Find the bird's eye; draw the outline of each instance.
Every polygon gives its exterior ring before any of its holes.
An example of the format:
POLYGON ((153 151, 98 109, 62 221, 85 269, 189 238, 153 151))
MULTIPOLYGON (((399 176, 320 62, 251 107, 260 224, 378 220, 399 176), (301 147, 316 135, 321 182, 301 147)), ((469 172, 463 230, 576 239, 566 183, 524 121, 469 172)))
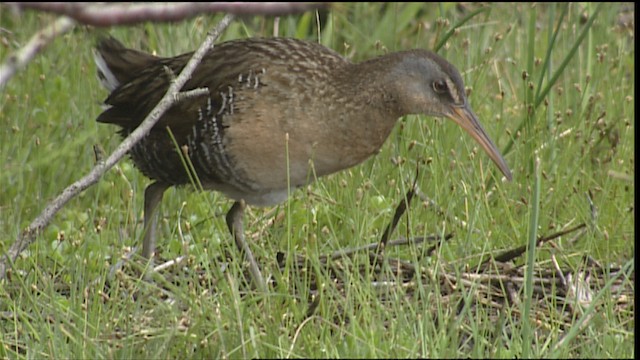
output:
POLYGON ((432 85, 435 92, 439 94, 442 94, 447 92, 448 90, 445 81, 439 80, 438 81, 434 81, 432 85))

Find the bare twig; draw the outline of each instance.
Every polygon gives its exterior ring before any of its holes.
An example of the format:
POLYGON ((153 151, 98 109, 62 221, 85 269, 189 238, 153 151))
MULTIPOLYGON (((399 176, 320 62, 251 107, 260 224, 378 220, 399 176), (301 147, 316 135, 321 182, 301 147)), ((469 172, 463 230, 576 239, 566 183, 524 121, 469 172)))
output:
POLYGON ((419 175, 419 168, 416 168, 416 175, 412 184, 411 189, 408 190, 404 198, 400 202, 396 208, 392 221, 386 228, 380 240, 379 245, 377 249, 377 253, 381 254, 384 250, 391 235, 397 226, 398 222, 409 206, 414 195, 415 195, 417 187, 417 182, 419 175))
POLYGON ((296 3, 224 2, 178 3, 116 3, 110 4, 55 2, 35 2, 31 3, 7 3, 11 5, 23 9, 29 9, 43 11, 68 16, 83 24, 97 26, 129 25, 146 21, 165 22, 170 22, 188 19, 201 14, 222 12, 238 15, 256 14, 263 15, 284 15, 327 7, 328 3, 296 3))
MULTIPOLYGON (((403 245, 412 244, 416 245, 426 241, 430 242, 435 241, 439 243, 445 240, 451 239, 453 235, 451 233, 445 235, 444 238, 438 235, 431 235, 426 237, 404 238, 388 242, 386 247, 399 246, 403 245)), ((353 248, 345 249, 334 252, 328 256, 324 255, 320 257, 321 261, 329 257, 332 260, 336 260, 355 253, 366 250, 370 251, 378 248, 380 242, 376 242, 365 245, 353 248)))
POLYGON ((178 257, 170 260, 165 262, 165 263, 155 266, 153 270, 155 272, 159 272, 164 270, 168 268, 179 264, 183 262, 187 259, 187 256, 180 256, 178 257))
MULTIPOLYGON (((493 259, 498 262, 507 262, 512 260, 520 256, 526 252, 527 245, 522 245, 522 246, 506 251, 493 259)), ((549 241, 554 239, 568 234, 586 227, 586 224, 583 223, 579 225, 569 229, 564 230, 546 237, 540 238, 536 241, 536 246, 539 246, 549 241)), ((490 258, 482 262, 486 263, 492 259, 490 258)))
POLYGON ((283 15, 328 7, 328 3, 244 3, 240 2, 170 3, 76 3, 54 2, 8 2, 1 5, 18 9, 28 9, 64 15, 52 24, 34 35, 27 45, 8 57, 5 63, 0 66, 0 91, 9 80, 21 69, 25 67, 41 50, 58 36, 69 31, 77 23, 88 25, 104 27, 118 25, 127 25, 149 21, 162 22, 183 20, 194 17, 200 14, 224 12, 234 14, 283 15))
POLYGON ((46 206, 42 213, 21 233, 3 257, 0 263, 0 279, 6 277, 7 265, 13 262, 21 252, 29 246, 50 222, 55 214, 69 201, 90 186, 96 183, 104 173, 112 167, 141 139, 145 136, 160 118, 178 99, 176 95, 187 81, 203 57, 213 46, 214 42, 233 19, 235 15, 227 15, 221 21, 209 34, 203 43, 194 54, 178 77, 170 85, 165 95, 134 132, 130 134, 107 159, 99 163, 85 176, 72 184, 46 206))
POLYGON ((585 194, 590 207, 592 227, 595 227, 597 224, 598 214, 598 210, 592 200, 593 196, 591 192, 591 190, 590 190, 585 194))
POLYGON ((67 32, 74 27, 75 21, 68 17, 63 16, 59 18, 54 22, 45 28, 34 34, 28 43, 23 47, 14 53, 8 56, 5 63, 0 66, 0 91, 6 84, 19 70, 23 68, 44 48, 58 36, 67 32))
POLYGON ((406 195, 400 202, 396 208, 392 221, 388 224, 379 242, 377 252, 381 254, 384 250, 391 235, 397 226, 401 217, 406 211, 415 193, 415 182, 412 187, 406 194, 406 195))
POLYGON ((551 254, 551 260, 555 270, 556 270, 556 275, 560 280, 563 288, 566 292, 567 285, 567 281, 557 260, 555 254, 551 254))
POLYGON ((196 98, 207 95, 209 94, 209 90, 206 88, 196 88, 198 89, 188 90, 190 91, 179 92, 175 94, 176 103, 178 103, 191 98, 196 98))

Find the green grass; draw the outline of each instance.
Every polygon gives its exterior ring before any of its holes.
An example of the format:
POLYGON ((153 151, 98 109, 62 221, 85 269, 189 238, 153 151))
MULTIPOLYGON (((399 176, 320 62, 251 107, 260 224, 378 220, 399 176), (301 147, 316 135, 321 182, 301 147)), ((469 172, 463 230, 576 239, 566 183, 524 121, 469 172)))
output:
MULTIPOLYGON (((227 231, 223 216, 232 203, 218 193, 196 193, 187 188, 171 189, 165 195, 159 229, 159 250, 163 258, 190 255, 175 282, 158 278, 152 283, 120 273, 105 289, 109 269, 127 247, 141 243, 142 194, 149 181, 125 159, 94 185, 64 207, 34 244, 19 257, 9 279, 0 284, 1 356, 11 358, 356 357, 634 357, 633 311, 620 311, 613 300, 617 290, 607 286, 594 303, 572 321, 571 339, 557 346, 566 330, 551 313, 545 323, 521 322, 515 314, 536 310, 528 302, 507 306, 497 321, 470 305, 475 285, 457 290, 463 309, 441 297, 442 285, 436 281, 421 283, 409 297, 400 287, 387 295, 393 299, 383 303, 367 275, 368 257, 343 261, 347 278, 343 295, 317 262, 318 255, 377 241, 393 216, 394 208, 409 188, 419 163, 418 187, 442 208, 442 214, 416 198, 392 237, 456 233, 429 258, 422 245, 388 249, 387 254, 426 268, 434 278, 445 270, 475 267, 483 256, 526 244, 532 240, 584 222, 589 230, 574 244, 569 234, 535 250, 535 261, 548 265, 553 253, 563 265, 580 270, 587 254, 605 266, 629 264, 632 274, 634 246, 634 32, 619 26, 619 17, 628 5, 565 4, 493 4, 477 12, 476 5, 432 4, 356 4, 337 4, 329 13, 281 17, 278 35, 317 40, 357 61, 390 51, 414 48, 434 48, 460 69, 470 93, 471 106, 503 153, 515 176, 512 183, 494 181, 498 171, 468 136, 448 121, 412 116, 401 119, 380 153, 362 165, 328 177, 293 193, 290 201, 273 209, 250 208, 246 216, 246 234, 256 236, 251 245, 263 268, 274 269, 278 250, 291 259, 297 254, 309 257, 311 271, 324 285, 315 315, 307 317, 310 277, 288 261, 269 295, 244 295, 242 262, 227 231), (587 193, 598 211, 594 218, 587 193), (589 16, 600 11, 589 29, 589 16), (537 157, 540 162, 539 174, 533 165, 537 157), (547 336, 536 336, 541 327, 547 336)), ((147 24, 101 30, 79 27, 55 41, 10 82, 0 96, 0 251, 5 252, 20 233, 58 193, 94 166, 93 144, 98 144, 109 152, 121 141, 114 127, 94 122, 106 93, 97 81, 90 51, 98 32, 107 31, 131 47, 173 56, 194 49, 222 16, 206 16, 174 24, 147 24)), ((53 21, 51 16, 26 12, 16 16, 0 6, 0 60, 25 43, 34 32, 53 21)), ((273 35, 273 18, 249 17, 231 24, 222 39, 273 35)))

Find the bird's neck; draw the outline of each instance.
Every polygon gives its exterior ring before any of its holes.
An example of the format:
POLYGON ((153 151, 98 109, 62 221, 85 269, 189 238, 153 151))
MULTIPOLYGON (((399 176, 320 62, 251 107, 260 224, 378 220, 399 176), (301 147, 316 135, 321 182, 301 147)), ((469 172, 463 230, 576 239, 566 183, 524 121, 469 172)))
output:
POLYGON ((382 57, 356 64, 348 64, 333 73, 335 77, 333 81, 334 87, 329 115, 329 119, 333 125, 333 138, 337 146, 341 147, 344 155, 342 167, 353 166, 365 160, 378 152, 391 132, 399 117, 404 115, 399 107, 398 100, 388 76, 384 75, 385 67, 393 65, 393 58, 382 57))

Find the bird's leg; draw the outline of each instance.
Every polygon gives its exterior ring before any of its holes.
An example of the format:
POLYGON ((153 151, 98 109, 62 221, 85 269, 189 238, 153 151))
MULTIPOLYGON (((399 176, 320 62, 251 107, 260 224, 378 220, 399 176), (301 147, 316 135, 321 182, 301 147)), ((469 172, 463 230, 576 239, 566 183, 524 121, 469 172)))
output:
POLYGON ((267 291, 266 283, 262 275, 259 267, 248 245, 245 240, 244 234, 243 223, 244 210, 245 204, 243 200, 235 202, 229 211, 226 216, 226 220, 228 228, 238 248, 245 256, 249 264, 249 269, 258 290, 264 293, 267 291))
MULTIPOLYGON (((157 223, 157 208, 162 199, 164 193, 169 186, 167 184, 159 182, 155 182, 145 188, 144 211, 144 233, 142 254, 146 260, 152 260, 152 257, 155 250, 155 231, 157 223)), ((126 256, 120 259, 116 264, 111 267, 109 274, 109 278, 112 280, 116 273, 135 252, 134 250, 126 256)), ((146 274, 149 275, 150 271, 146 274)))
POLYGON ((161 182, 155 182, 146 187, 144 201, 144 235, 142 252, 142 256, 147 259, 152 259, 155 249, 155 236, 158 217, 157 208, 163 197, 164 192, 171 186, 161 182))

